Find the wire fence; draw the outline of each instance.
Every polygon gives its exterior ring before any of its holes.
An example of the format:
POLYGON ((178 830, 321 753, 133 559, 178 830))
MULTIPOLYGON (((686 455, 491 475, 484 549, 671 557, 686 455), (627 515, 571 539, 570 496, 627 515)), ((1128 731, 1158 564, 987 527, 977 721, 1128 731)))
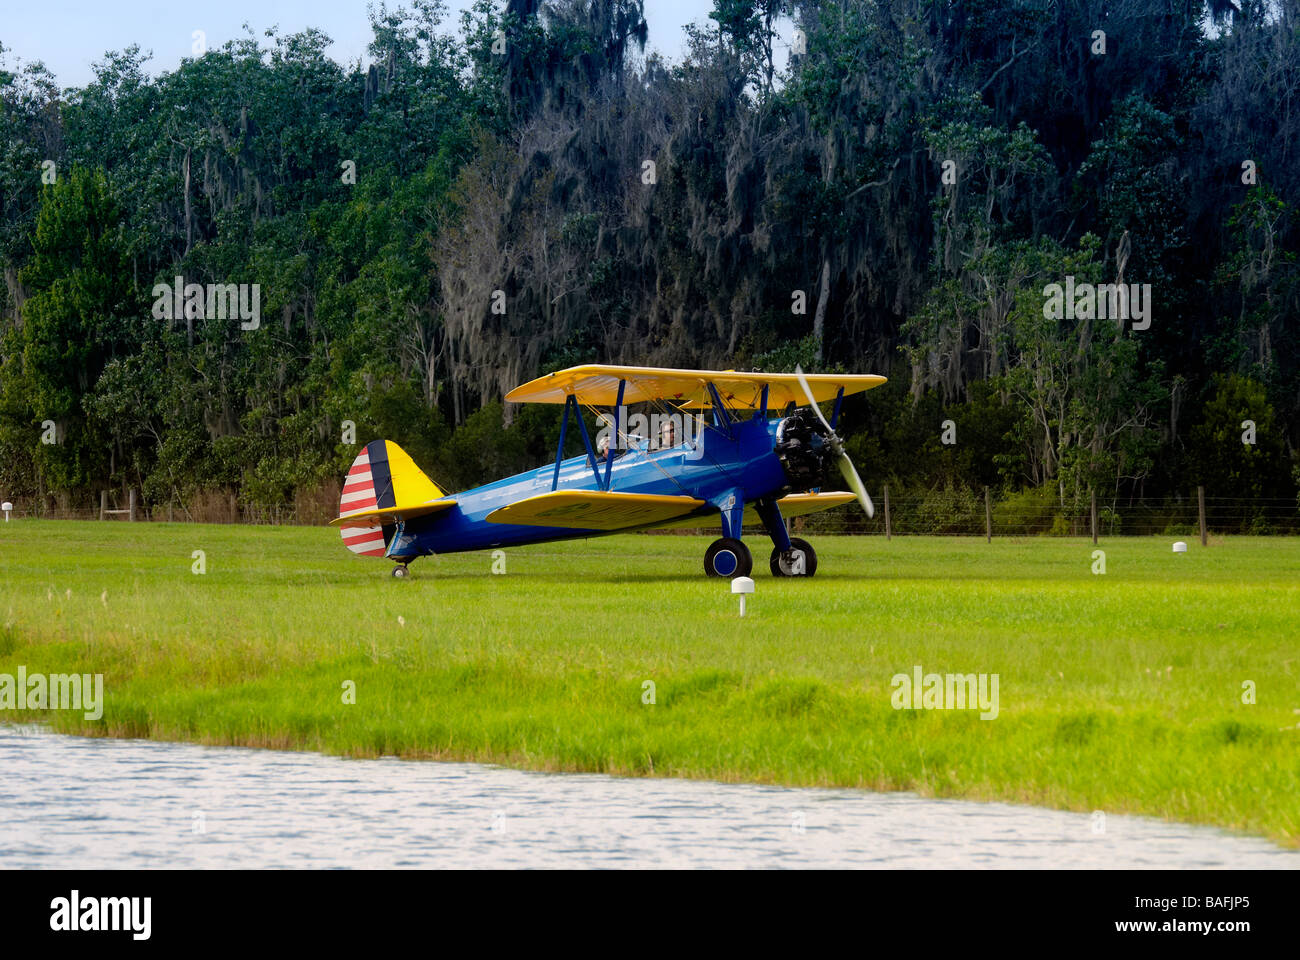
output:
POLYGON ((18 519, 97 520, 131 522, 168 522, 270 525, 324 525, 336 517, 336 508, 324 508, 319 503, 267 505, 241 502, 233 496, 207 497, 203 502, 186 505, 170 504, 146 504, 133 502, 129 495, 107 497, 107 506, 98 507, 34 500, 15 503, 10 515, 18 519))
MULTIPOLYGON (((936 535, 1001 537, 1048 536, 1091 536, 1094 529, 1092 500, 1065 503, 1040 491, 998 497, 960 488, 890 496, 886 487, 875 500, 876 516, 871 520, 855 505, 795 518, 790 523, 792 532, 879 536, 936 535)), ((1185 494, 1155 498, 1097 499, 1095 533, 1101 537, 1163 535, 1196 537, 1204 530, 1217 535, 1300 535, 1300 505, 1292 498, 1201 497, 1195 488, 1185 494)), ((264 505, 242 502, 230 493, 213 494, 186 505, 140 503, 129 491, 103 494, 98 507, 30 499, 13 504, 12 517, 137 522, 189 522, 282 525, 322 525, 334 518, 335 508, 317 498, 301 504, 264 505)), ((712 527, 696 531, 684 530, 663 532, 717 534, 712 527)), ((763 528, 746 524, 746 531, 761 534, 763 528)))
POLYGON ((973 492, 951 491, 877 499, 875 519, 868 519, 862 510, 839 510, 794 520, 795 529, 834 534, 993 536, 1093 536, 1101 537, 1166 535, 1195 537, 1203 531, 1219 535, 1300 535, 1300 506, 1294 498, 1199 497, 1195 488, 1185 495, 1154 498, 1127 498, 1096 503, 1095 521, 1091 499, 1076 503, 1014 495, 999 501, 973 492))

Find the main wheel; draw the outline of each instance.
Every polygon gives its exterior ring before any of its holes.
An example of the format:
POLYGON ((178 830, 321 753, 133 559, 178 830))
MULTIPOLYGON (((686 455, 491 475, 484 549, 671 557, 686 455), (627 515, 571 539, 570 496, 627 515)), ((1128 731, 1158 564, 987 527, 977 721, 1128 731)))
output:
POLYGON ((752 555, 743 542, 737 539, 724 537, 712 542, 703 559, 706 575, 730 578, 748 576, 752 570, 752 555))
POLYGON ((409 577, 409 568, 404 564, 398 564, 393 569, 391 573, 392 577, 399 579, 403 579, 409 577))
POLYGON ((791 551, 784 553, 778 548, 773 549, 770 560, 770 568, 773 575, 780 577, 810 577, 815 574, 817 567, 817 559, 815 551, 808 542, 800 538, 790 538, 791 551))

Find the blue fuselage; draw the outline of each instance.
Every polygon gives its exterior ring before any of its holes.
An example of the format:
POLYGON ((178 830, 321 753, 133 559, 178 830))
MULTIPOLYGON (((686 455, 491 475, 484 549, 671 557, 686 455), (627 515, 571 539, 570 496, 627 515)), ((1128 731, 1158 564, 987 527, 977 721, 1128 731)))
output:
MULTIPOLYGON (((685 496, 706 502, 688 517, 714 515, 727 535, 739 535, 740 512, 746 504, 777 499, 790 485, 774 448, 779 421, 761 417, 735 421, 723 427, 708 425, 690 442, 659 450, 642 441, 614 458, 608 489, 614 492, 685 496)), ((586 454, 561 461, 556 487, 555 463, 455 494, 456 506, 439 513, 413 519, 398 527, 388 551, 390 558, 469 551, 603 535, 614 531, 492 523, 485 518, 495 510, 554 490, 604 490, 605 458, 594 466, 591 456, 586 454)))

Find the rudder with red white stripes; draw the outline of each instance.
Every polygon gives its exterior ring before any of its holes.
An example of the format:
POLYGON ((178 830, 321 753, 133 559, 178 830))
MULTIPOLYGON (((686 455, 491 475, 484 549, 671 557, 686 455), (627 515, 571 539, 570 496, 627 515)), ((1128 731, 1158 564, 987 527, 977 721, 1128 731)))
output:
MULTIPOLYGON (((340 501, 339 514, 341 518, 350 513, 368 510, 379 506, 374 483, 374 471, 371 464, 371 447, 384 442, 378 441, 365 447, 354 461, 345 479, 340 501)), ((384 526, 372 520, 362 520, 353 525, 341 525, 340 532, 344 543, 350 551, 363 556, 384 557, 388 542, 392 535, 385 536, 384 526)))
POLYGON ((344 543, 352 552, 365 556, 385 557, 396 524, 400 521, 450 508, 456 502, 445 496, 398 445, 390 441, 376 440, 366 445, 354 461, 344 481, 337 520, 344 543))

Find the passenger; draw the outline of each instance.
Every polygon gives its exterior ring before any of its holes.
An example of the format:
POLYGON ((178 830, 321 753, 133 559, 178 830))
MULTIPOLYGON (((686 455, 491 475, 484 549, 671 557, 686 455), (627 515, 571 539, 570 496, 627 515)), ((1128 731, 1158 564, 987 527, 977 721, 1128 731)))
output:
POLYGON ((676 445, 675 422, 670 418, 663 420, 661 426, 660 445, 660 449, 667 449, 676 445))

